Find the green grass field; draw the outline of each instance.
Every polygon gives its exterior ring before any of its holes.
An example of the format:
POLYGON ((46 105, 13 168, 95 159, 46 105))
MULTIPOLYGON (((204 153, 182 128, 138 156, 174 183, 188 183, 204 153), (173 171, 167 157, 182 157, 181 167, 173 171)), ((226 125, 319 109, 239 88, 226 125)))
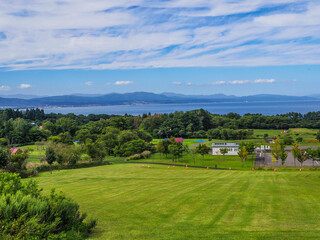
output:
MULTIPOLYGON (((183 145, 188 146, 192 146, 200 143, 196 141, 201 140, 198 138, 196 139, 184 139, 183 144, 183 145)), ((150 142, 153 144, 158 144, 159 141, 164 139, 154 139, 150 142)), ((205 142, 202 143, 208 143, 209 141, 209 140, 204 138, 205 139, 201 139, 205 142)))
MULTIPOLYGON (((243 167, 239 157, 237 156, 214 156, 207 154, 203 157, 197 154, 194 160, 193 155, 189 153, 184 153, 181 158, 177 159, 173 162, 169 153, 167 158, 163 155, 158 154, 160 153, 152 154, 150 158, 146 159, 137 160, 133 160, 134 162, 141 161, 139 162, 162 163, 178 164, 189 165, 193 165, 207 167, 215 167, 215 164, 219 168, 245 169, 251 169, 255 162, 256 155, 250 155, 245 163, 243 167)), ((107 160, 120 161, 124 161, 124 159, 109 159, 107 160)))
POLYGON ((72 170, 65 170, 41 173, 36 179, 48 194, 52 187, 63 191, 79 203, 82 211, 87 212, 89 216, 98 219, 98 225, 90 239, 214 239, 220 240, 281 239, 320 239, 320 172, 297 172, 241 171, 201 170, 178 168, 168 170, 167 167, 152 165, 150 169, 142 168, 140 164, 115 164, 115 165, 72 170))

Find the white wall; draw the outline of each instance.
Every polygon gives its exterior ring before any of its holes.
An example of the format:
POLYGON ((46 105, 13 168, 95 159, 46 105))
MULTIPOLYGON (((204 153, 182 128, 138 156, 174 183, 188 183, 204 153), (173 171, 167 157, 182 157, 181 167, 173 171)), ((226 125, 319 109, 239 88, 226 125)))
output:
MULTIPOLYGON (((228 153, 224 155, 238 155, 238 153, 239 149, 237 148, 227 148, 229 149, 228 153), (230 150, 231 149, 231 152, 230 150)), ((212 155, 219 155, 223 156, 222 155, 220 152, 221 147, 217 148, 212 148, 212 155), (217 152, 218 150, 218 154, 217 152)))

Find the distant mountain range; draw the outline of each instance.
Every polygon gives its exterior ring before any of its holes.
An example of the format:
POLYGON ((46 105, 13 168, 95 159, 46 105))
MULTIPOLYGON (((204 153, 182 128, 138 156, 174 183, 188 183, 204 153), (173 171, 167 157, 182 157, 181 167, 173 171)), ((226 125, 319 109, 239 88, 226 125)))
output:
POLYGON ((136 92, 132 93, 126 93, 122 94, 116 93, 104 94, 79 94, 56 96, 38 96, 26 95, 6 96, 0 97, 0 108, 32 108, 39 107, 43 108, 48 107, 69 107, 92 106, 124 105, 153 104, 167 104, 200 103, 227 102, 258 102, 265 101, 263 102, 284 101, 307 101, 318 100, 319 98, 315 96, 303 96, 305 97, 294 96, 276 95, 264 94, 240 97, 231 95, 231 96, 222 94, 208 95, 187 95, 171 93, 166 93, 158 94, 146 92, 136 92))

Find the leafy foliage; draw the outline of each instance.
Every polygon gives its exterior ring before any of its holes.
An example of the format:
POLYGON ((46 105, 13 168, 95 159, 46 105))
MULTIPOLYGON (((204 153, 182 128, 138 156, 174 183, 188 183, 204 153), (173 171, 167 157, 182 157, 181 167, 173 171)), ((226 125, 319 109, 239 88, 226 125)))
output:
POLYGON ((46 149, 46 160, 49 165, 52 165, 55 160, 56 162, 56 155, 53 147, 49 147, 47 148, 46 149))
POLYGON ((103 161, 106 155, 106 151, 103 147, 103 143, 100 141, 92 142, 92 140, 91 139, 87 139, 85 147, 86 151, 86 152, 90 157, 92 161, 103 161))
POLYGON ((180 143, 173 143, 169 145, 168 149, 172 156, 172 160, 174 163, 175 159, 176 159, 182 156, 182 154, 184 151, 183 145, 180 143))
POLYGON ((297 159, 300 163, 302 167, 303 165, 303 164, 307 159, 308 161, 308 155, 306 149, 299 149, 297 153, 297 159))
POLYGON ((54 144, 52 145, 56 156, 56 161, 60 164, 65 164, 74 165, 79 161, 81 154, 81 150, 79 147, 72 145, 68 145, 60 143, 58 144, 54 144))
POLYGON ((42 195, 41 190, 35 182, 31 180, 27 182, 22 182, 18 174, 0 173, 0 235, 2 239, 85 239, 97 223, 94 219, 85 223, 86 214, 79 213, 79 205, 73 200, 67 197, 62 193, 56 193, 53 189, 49 196, 42 195))
POLYGON ((209 147, 205 144, 199 144, 196 148, 196 152, 199 154, 204 157, 204 155, 209 153, 210 151, 210 147, 209 147))
POLYGON ((240 158, 242 163, 242 167, 243 167, 249 153, 247 150, 246 146, 242 146, 241 148, 240 146, 240 149, 238 153, 238 155, 240 158))
POLYGON ((9 161, 9 158, 8 149, 4 148, 0 148, 0 169, 3 168, 4 168, 8 165, 9 161))
POLYGON ((9 157, 9 162, 7 166, 7 169, 11 172, 16 172, 21 173, 21 172, 26 170, 26 161, 29 155, 29 154, 28 150, 23 150, 25 151, 18 152, 14 154, 10 154, 9 157))
MULTIPOLYGON (((90 138, 93 142, 99 139, 104 142, 107 154, 112 154, 115 147, 130 141, 141 139, 147 142, 151 142, 151 138, 167 138, 174 137, 197 138, 203 138, 227 140, 243 140, 251 137, 254 131, 246 129, 285 129, 298 127, 320 129, 320 112, 311 112, 306 114, 294 113, 290 113, 273 116, 264 116, 260 114, 246 114, 242 116, 235 113, 231 113, 224 115, 212 114, 202 109, 184 112, 180 111, 168 114, 145 114, 141 116, 129 116, 131 115, 118 116, 102 114, 91 114, 87 116, 71 114, 45 114, 41 109, 32 109, 24 111, 6 109, 0 111, 0 138, 3 145, 22 144, 49 139, 50 140, 57 143, 71 144, 76 140, 83 144, 90 138)), ((293 142, 293 138, 282 138, 285 144, 290 146, 293 142)), ((320 139, 320 131, 317 135, 317 139, 320 139)))
POLYGON ((144 151, 148 150, 152 150, 152 146, 141 139, 137 139, 139 140, 134 140, 127 142, 123 143, 125 144, 120 145, 114 149, 115 153, 121 156, 129 156, 135 154, 141 153, 144 151))

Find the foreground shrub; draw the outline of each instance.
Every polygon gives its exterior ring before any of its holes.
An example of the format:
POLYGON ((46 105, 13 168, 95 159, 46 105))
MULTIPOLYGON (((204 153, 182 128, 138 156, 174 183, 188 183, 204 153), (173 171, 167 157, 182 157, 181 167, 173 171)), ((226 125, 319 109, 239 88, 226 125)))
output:
POLYGON ((79 205, 73 200, 67 197, 62 193, 57 193, 52 189, 50 196, 42 195, 37 183, 31 180, 23 182, 18 174, 6 173, 0 173, 0 239, 82 239, 86 238, 96 224, 95 219, 85 222, 86 214, 79 213, 79 205))

